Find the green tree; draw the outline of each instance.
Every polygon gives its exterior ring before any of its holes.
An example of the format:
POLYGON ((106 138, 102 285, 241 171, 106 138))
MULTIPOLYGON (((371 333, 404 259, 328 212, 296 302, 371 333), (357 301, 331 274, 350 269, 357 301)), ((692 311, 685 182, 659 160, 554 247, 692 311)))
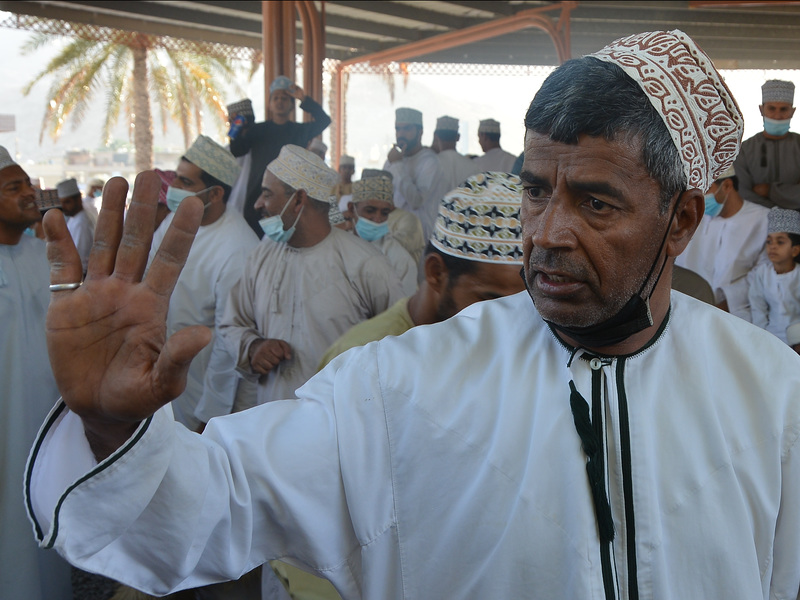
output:
MULTIPOLYGON (((68 119, 76 128, 90 113, 95 95, 105 90, 105 108, 101 133, 103 145, 109 144, 112 130, 123 111, 128 117, 131 137, 135 148, 137 171, 153 168, 153 119, 151 105, 158 111, 164 132, 170 119, 179 123, 184 137, 184 147, 188 147, 196 134, 202 133, 204 106, 209 108, 212 119, 222 126, 228 115, 220 88, 222 84, 231 85, 240 96, 242 92, 236 81, 238 72, 229 59, 211 52, 191 51, 170 47, 162 43, 163 38, 142 34, 124 34, 113 40, 68 37, 68 42, 38 75, 22 89, 27 96, 36 84, 45 79, 52 78, 40 135, 40 144, 46 132, 56 141, 60 136, 68 119)), ((65 37, 38 32, 23 47, 23 52, 27 54, 52 44, 54 38, 65 37)))

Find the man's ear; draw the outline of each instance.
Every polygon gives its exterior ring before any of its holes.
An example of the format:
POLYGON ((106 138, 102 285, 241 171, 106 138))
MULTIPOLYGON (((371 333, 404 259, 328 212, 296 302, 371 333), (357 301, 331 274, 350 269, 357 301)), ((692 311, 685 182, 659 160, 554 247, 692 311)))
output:
POLYGON ((288 208, 287 210, 295 213, 295 215, 298 214, 303 206, 311 203, 311 198, 307 195, 307 191, 301 188, 296 190, 292 204, 288 208))
POLYGON ((437 294, 441 294, 448 282, 449 273, 442 257, 436 252, 431 252, 425 257, 424 262, 425 279, 430 289, 437 294))
POLYGON ((224 189, 220 186, 214 186, 208 193, 210 203, 223 203, 224 195, 224 189))
POLYGON ((683 252, 694 234, 701 221, 704 214, 705 206, 704 194, 698 189, 691 189, 680 194, 677 200, 677 207, 667 240, 666 249, 667 256, 676 257, 683 252))

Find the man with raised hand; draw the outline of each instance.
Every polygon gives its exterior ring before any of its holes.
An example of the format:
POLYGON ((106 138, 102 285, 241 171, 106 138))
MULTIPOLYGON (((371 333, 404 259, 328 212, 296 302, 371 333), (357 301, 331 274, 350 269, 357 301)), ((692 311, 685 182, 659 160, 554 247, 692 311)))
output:
MULTIPOLYGON (((48 313, 52 362, 64 399, 39 436, 30 467, 31 512, 40 539, 73 560, 160 592, 236 575, 278 555, 328 578, 344 598, 796 598, 800 589, 800 401, 800 358, 772 334, 670 289, 673 262, 686 246, 702 217, 705 191, 733 162, 741 140, 742 116, 713 63, 687 35, 677 31, 645 33, 618 40, 597 53, 563 64, 546 79, 527 111, 521 213, 526 293, 473 305, 447 321, 351 350, 333 361, 297 392, 297 398, 211 421, 202 437, 180 430, 157 408, 181 390, 180 372, 209 335, 192 328, 163 341, 163 307, 199 218, 196 202, 179 211, 155 269, 139 284, 155 199, 140 192, 120 246, 121 217, 111 217, 82 288, 61 295, 48 313), (147 314, 128 305, 134 299, 148 300, 147 314)), ((58 215, 48 215, 44 226, 51 240, 52 283, 73 283, 79 276, 78 260, 58 215)), ((121 193, 107 187, 104 202, 121 211, 121 193)))

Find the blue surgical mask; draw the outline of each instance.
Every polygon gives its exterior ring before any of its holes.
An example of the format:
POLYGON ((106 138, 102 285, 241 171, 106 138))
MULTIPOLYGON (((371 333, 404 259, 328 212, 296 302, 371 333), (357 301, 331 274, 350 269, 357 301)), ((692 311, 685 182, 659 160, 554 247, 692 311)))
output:
POLYGON ((388 233, 388 221, 378 224, 363 217, 359 217, 355 225, 355 228, 358 236, 367 241, 375 241, 381 239, 388 233))
POLYGON ((773 136, 782 136, 789 132, 791 119, 776 120, 765 117, 763 118, 764 124, 764 132, 773 136))
POLYGON ((102 196, 102 190, 97 190, 93 193, 93 197, 96 198, 101 198, 102 196))
POLYGON ((705 214, 711 217, 717 216, 723 208, 723 204, 719 203, 715 198, 715 194, 709 193, 705 195, 705 214))
MULTIPOLYGON (((210 187, 197 192, 193 191, 176 188, 172 186, 167 187, 166 202, 168 207, 171 212, 175 212, 182 201, 189 196, 199 196, 212 188, 210 187)), ((204 200, 204 205, 209 204, 204 200)))
POLYGON ((294 223, 289 229, 284 230, 284 225, 281 217, 294 197, 294 193, 289 199, 279 214, 269 217, 262 218, 258 223, 268 238, 278 243, 285 243, 289 241, 293 235, 298 221, 305 207, 303 206, 294 223))

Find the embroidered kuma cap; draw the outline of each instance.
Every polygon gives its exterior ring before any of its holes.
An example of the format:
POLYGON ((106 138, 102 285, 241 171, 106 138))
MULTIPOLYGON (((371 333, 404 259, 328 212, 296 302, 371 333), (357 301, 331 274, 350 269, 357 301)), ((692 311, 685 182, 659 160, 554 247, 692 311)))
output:
POLYGON ((243 117, 255 118, 255 116, 251 100, 246 98, 227 105, 227 111, 229 115, 240 115, 243 117))
POLYGON ((75 195, 80 195, 80 190, 77 181, 73 178, 61 181, 57 184, 56 188, 60 199, 68 198, 75 195))
POLYGON ((521 222, 519 216, 523 186, 519 177, 503 172, 487 172, 470 176, 462 185, 451 191, 442 199, 431 242, 438 249, 452 256, 468 260, 491 263, 522 265, 523 261, 521 222))
POLYGON ((773 102, 784 102, 793 105, 795 86, 793 82, 781 80, 768 80, 761 86, 762 94, 762 104, 773 102))
POLYGON ((710 59, 690 37, 680 30, 641 33, 616 40, 601 50, 589 56, 618 65, 639 85, 663 120, 679 153, 689 189, 708 190, 714 181, 731 166, 739 151, 743 130, 743 119, 737 103, 710 59))
POLYGON ((12 158, 10 154, 6 148, 0 145, 0 170, 4 169, 11 166, 19 166, 12 158))
POLYGON ((456 118, 448 116, 442 116, 437 119, 436 126, 436 130, 441 131, 447 131, 458 132, 459 121, 456 118))
POLYGON ((365 169, 360 180, 353 183, 352 203, 358 203, 363 201, 374 200, 387 202, 393 206, 393 179, 391 173, 385 171, 370 169, 365 169))
POLYGON ((339 162, 339 166, 355 166, 355 158, 349 155, 342 155, 340 158, 339 162))
POLYGON ((395 110, 396 117, 394 122, 397 124, 410 124, 422 127, 423 123, 423 119, 422 112, 412 108, 402 107, 395 110))
POLYGON ((773 207, 768 211, 768 234, 777 233, 790 233, 800 235, 800 213, 796 210, 773 207))
POLYGON ((494 134, 501 135, 500 127, 500 123, 493 119, 486 119, 480 121, 478 131, 479 134, 485 133, 490 134, 494 134))
POLYGON ((183 158, 195 165, 208 174, 229 186, 234 185, 242 169, 230 152, 207 136, 199 135, 190 148, 184 153, 183 158))
POLYGON ((285 145, 281 150, 278 157, 267 166, 267 170, 285 184, 295 189, 304 189, 309 197, 317 201, 329 203, 335 196, 331 196, 332 189, 339 182, 339 173, 329 168, 319 156, 296 145, 285 145))
POLYGON ((293 84, 292 80, 285 76, 281 75, 274 79, 270 86, 269 90, 271 94, 279 90, 289 90, 293 84))
POLYGON ((334 226, 345 222, 345 218, 337 204, 337 199, 334 194, 329 200, 330 204, 329 213, 328 215, 329 219, 329 223, 334 226))

